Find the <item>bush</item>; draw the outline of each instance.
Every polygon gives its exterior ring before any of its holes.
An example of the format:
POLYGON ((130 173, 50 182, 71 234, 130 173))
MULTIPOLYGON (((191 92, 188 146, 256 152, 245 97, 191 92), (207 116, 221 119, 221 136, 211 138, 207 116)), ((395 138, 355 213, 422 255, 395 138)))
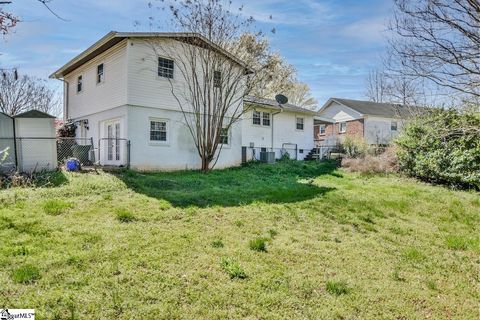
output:
POLYGON ((247 278, 247 276, 245 272, 241 266, 240 267, 239 263, 229 258, 222 258, 220 264, 223 270, 229 275, 231 279, 237 278, 239 279, 243 279, 247 278))
POLYGON ((256 238, 252 240, 250 240, 249 245, 250 249, 256 251, 261 252, 265 252, 267 251, 266 244, 267 240, 264 238, 256 238))
POLYGON ((461 188, 473 188, 480 189, 480 114, 472 111, 461 112, 454 110, 435 110, 425 116, 408 123, 396 140, 399 169, 409 175, 430 182, 446 184, 461 188))
POLYGON ((394 147, 389 147, 382 153, 378 155, 367 155, 363 157, 359 158, 343 158, 341 164, 342 167, 346 168, 350 171, 354 172, 369 173, 390 173, 394 172, 398 170, 396 153, 394 147))
POLYGON ((26 284, 35 282, 41 278, 39 270, 35 266, 31 265, 26 265, 17 269, 12 272, 12 278, 13 282, 18 283, 26 284))
POLYGON ((345 154, 347 158, 355 158, 362 157, 366 155, 369 149, 369 146, 365 142, 363 139, 354 137, 346 136, 341 145, 342 150, 345 154))

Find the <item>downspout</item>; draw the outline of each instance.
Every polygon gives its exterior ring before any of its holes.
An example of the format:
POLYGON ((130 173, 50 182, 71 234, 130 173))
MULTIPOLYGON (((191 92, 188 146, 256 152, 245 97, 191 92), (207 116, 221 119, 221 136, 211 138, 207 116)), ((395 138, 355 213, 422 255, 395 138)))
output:
POLYGON ((274 149, 274 115, 276 115, 282 113, 283 109, 278 112, 274 113, 272 113, 272 117, 271 134, 271 150, 273 153, 274 149))
POLYGON ((68 107, 69 99, 68 100, 69 93, 69 82, 61 78, 55 78, 58 80, 63 82, 64 84, 64 102, 63 112, 63 116, 65 123, 68 119, 68 107))

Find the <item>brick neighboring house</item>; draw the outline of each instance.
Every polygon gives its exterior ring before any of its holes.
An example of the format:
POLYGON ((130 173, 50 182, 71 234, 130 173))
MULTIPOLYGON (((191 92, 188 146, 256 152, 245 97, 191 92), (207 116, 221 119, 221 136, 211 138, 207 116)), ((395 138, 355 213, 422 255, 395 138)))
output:
POLYGON ((411 114, 408 109, 399 105, 386 103, 378 103, 366 101, 336 98, 330 98, 320 109, 315 117, 314 128, 314 136, 315 140, 318 145, 335 145, 342 142, 346 136, 355 137, 363 140, 369 144, 382 145, 389 144, 402 127, 404 122, 411 114))

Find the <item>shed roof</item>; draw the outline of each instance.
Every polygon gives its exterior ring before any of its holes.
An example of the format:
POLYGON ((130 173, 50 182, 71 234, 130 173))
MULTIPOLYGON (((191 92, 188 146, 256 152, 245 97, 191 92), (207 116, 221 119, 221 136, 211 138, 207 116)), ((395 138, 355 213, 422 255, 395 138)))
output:
POLYGON ((246 104, 255 105, 266 107, 271 109, 291 111, 292 112, 312 114, 312 115, 316 114, 316 112, 311 110, 294 105, 289 103, 281 105, 275 100, 251 96, 247 96, 243 99, 246 104))
POLYGON ((330 98, 319 111, 319 114, 333 102, 336 102, 340 104, 348 107, 358 112, 363 115, 367 115, 387 117, 406 117, 411 116, 411 112, 405 107, 399 104, 387 103, 379 103, 375 102, 358 100, 338 98, 330 98))
POLYGON ((5 113, 1 112, 0 111, 0 115, 10 118, 12 118, 12 117, 5 113))
POLYGON ((38 110, 31 110, 14 116, 13 118, 57 118, 53 116, 46 113, 42 112, 38 110))
POLYGON ((59 69, 50 75, 50 78, 61 78, 100 54, 104 52, 125 39, 130 38, 168 38, 180 41, 189 41, 193 44, 207 46, 213 50, 219 52, 242 67, 244 67, 246 72, 252 72, 243 61, 211 41, 199 33, 179 32, 123 32, 111 31, 84 51, 68 62, 59 69))

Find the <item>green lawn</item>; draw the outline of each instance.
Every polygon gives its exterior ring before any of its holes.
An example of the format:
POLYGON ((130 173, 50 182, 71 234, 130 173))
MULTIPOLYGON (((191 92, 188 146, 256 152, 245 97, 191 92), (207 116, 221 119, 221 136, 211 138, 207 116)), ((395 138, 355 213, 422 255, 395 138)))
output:
POLYGON ((162 173, 59 173, 52 177, 50 186, 33 189, 12 189, 0 191, 0 308, 36 308, 38 319, 326 319, 480 319, 480 197, 478 193, 455 191, 394 176, 363 176, 336 169, 332 163, 298 163, 255 165, 203 174, 196 172, 162 173))

